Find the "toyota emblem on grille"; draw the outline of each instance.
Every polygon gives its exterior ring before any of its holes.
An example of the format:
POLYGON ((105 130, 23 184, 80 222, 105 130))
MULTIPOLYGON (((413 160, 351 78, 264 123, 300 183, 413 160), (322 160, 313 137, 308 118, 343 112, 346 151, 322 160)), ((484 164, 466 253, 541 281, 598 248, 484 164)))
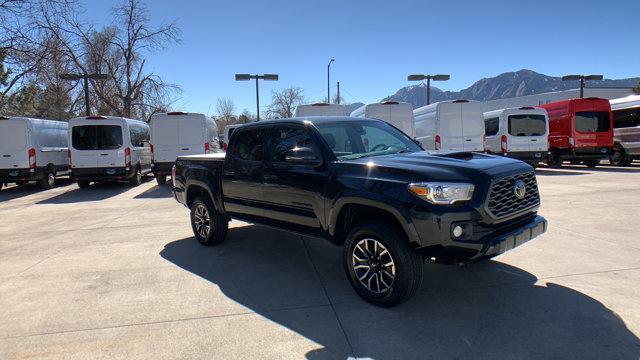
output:
POLYGON ((526 188, 525 183, 521 180, 517 180, 514 184, 514 192, 515 196, 519 199, 523 199, 525 196, 526 192, 526 188))

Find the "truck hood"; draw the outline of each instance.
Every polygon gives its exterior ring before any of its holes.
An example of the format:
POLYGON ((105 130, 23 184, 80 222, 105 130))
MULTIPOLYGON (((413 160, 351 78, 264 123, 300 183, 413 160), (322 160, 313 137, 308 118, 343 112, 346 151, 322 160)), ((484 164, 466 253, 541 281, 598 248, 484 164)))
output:
POLYGON ((533 171, 532 167, 521 161, 500 156, 466 152, 457 152, 445 154, 432 154, 425 151, 411 153, 388 155, 341 161, 341 164, 367 167, 367 175, 382 178, 391 177, 397 180, 412 181, 454 181, 475 182, 478 177, 493 177, 506 176, 507 174, 528 171, 533 171))

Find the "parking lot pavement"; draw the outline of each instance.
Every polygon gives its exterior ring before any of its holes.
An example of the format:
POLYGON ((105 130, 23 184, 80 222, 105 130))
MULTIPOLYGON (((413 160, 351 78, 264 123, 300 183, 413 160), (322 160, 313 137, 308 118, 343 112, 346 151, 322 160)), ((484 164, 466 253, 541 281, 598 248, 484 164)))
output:
POLYGON ((322 241, 234 221, 226 243, 205 249, 192 238, 187 209, 174 202, 168 187, 159 187, 150 181, 136 188, 119 185, 96 185, 84 190, 68 182, 46 192, 34 186, 8 187, 0 192, 0 358, 227 358, 328 359, 351 358, 488 358, 639 359, 640 353, 640 165, 628 168, 567 166, 561 169, 539 169, 537 173, 543 204, 540 211, 550 222, 547 234, 491 261, 465 267, 426 265, 424 285, 413 300, 396 308, 384 309, 366 304, 355 295, 344 276, 340 260, 341 249, 322 241))

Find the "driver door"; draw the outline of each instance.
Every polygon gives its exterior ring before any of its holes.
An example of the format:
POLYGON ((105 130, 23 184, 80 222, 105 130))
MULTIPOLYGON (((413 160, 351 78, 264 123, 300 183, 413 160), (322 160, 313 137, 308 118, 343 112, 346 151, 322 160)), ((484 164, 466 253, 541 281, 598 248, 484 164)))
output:
POLYGON ((283 124, 272 128, 269 136, 271 145, 263 177, 263 190, 265 205, 265 217, 280 226, 287 224, 303 227, 305 231, 313 230, 321 231, 321 219, 324 213, 324 204, 322 195, 326 181, 326 166, 322 162, 322 156, 314 136, 301 125, 287 125, 283 124), (306 156, 298 156, 304 152, 306 156), (314 158, 318 160, 314 162, 314 158))

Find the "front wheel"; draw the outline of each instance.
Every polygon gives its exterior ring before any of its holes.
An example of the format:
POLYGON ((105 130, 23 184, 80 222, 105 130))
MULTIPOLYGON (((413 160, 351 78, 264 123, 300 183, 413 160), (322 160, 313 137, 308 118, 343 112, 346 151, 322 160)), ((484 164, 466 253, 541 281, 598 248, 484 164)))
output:
POLYGON ((613 153, 610 157, 610 162, 612 166, 627 166, 631 165, 632 161, 632 158, 625 153, 621 148, 615 148, 613 153))
POLYGON ((228 219, 218 213, 210 199, 206 196, 196 198, 191 205, 191 211, 190 215, 192 228, 195 237, 201 245, 208 246, 220 244, 225 240, 228 228, 228 219))
POLYGON ((423 260, 421 256, 411 248, 408 242, 403 235, 398 233, 386 225, 375 222, 368 222, 357 225, 349 234, 344 245, 343 262, 346 274, 354 290, 366 301, 382 307, 391 307, 406 301, 416 293, 422 281, 423 260))
POLYGON ((81 180, 77 181, 78 188, 88 188, 90 186, 90 182, 85 180, 81 180))
POLYGON ((548 159, 547 161, 547 165, 552 168, 558 168, 562 166, 562 161, 559 157, 559 156, 554 154, 550 154, 548 159))

